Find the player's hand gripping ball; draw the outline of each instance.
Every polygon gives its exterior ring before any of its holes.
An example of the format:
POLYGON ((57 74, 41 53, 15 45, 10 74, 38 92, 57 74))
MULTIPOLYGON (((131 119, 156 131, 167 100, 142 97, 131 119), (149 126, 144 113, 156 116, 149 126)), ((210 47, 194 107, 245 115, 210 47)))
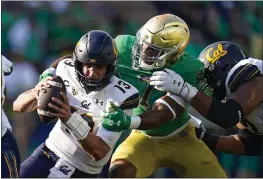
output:
POLYGON ((52 100, 52 97, 54 97, 62 101, 63 101, 63 97, 61 96, 60 92, 66 92, 66 89, 63 81, 61 77, 60 76, 56 76, 52 79, 47 81, 48 84, 50 84, 46 86, 41 88, 42 89, 38 91, 37 100, 37 111, 41 121, 47 124, 52 122, 58 118, 48 115, 48 111, 51 112, 56 112, 56 111, 47 105, 50 103, 57 106, 57 103, 52 100))

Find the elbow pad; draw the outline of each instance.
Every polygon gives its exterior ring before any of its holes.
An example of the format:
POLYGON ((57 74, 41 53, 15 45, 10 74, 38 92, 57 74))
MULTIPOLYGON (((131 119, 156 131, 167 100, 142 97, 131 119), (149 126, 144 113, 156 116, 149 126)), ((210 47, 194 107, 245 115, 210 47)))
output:
POLYGON ((228 128, 232 127, 238 123, 239 122, 240 122, 244 115, 243 109, 242 108, 240 104, 236 101, 232 99, 230 99, 225 102, 220 101, 216 100, 213 99, 212 103, 206 116, 207 119, 212 122, 224 128, 228 128))

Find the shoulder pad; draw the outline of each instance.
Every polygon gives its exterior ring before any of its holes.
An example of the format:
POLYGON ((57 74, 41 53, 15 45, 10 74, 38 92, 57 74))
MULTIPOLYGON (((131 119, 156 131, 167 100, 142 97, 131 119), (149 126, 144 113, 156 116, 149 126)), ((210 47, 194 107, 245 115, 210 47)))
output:
POLYGON ((129 103, 132 105, 136 103, 139 99, 139 93, 137 89, 134 86, 127 82, 118 78, 115 76, 113 76, 112 81, 104 90, 108 90, 107 91, 108 94, 115 103, 119 106, 123 105, 122 104, 127 107, 129 103))
POLYGON ((226 84, 225 84, 228 96, 236 91, 238 88, 240 86, 252 78, 252 77, 261 75, 261 72, 258 66, 250 60, 248 59, 241 61, 232 68, 228 74, 226 81, 226 84))
POLYGON ((67 70, 68 72, 74 70, 75 66, 74 67, 74 62, 72 58, 66 58, 64 59, 58 63, 58 65, 56 69, 56 75, 62 76, 60 75, 63 75, 67 70))

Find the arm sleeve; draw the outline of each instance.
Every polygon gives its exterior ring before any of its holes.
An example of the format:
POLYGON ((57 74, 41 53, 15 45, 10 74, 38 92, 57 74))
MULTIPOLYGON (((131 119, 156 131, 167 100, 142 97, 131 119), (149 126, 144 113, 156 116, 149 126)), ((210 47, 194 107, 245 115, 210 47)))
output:
POLYGON ((244 113, 242 108, 240 104, 236 101, 232 99, 230 99, 225 102, 220 101, 213 99, 213 100, 209 109, 208 113, 205 117, 210 121, 224 128, 228 128, 232 127, 242 120, 244 113))

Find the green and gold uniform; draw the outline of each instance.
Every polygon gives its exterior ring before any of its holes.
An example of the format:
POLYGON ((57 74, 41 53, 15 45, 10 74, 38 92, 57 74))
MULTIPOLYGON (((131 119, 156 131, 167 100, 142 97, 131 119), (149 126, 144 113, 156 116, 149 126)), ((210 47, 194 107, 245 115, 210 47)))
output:
MULTIPOLYGON (((226 174, 220 166, 216 157, 201 140, 197 139, 195 135, 195 130, 193 125, 189 121, 191 117, 187 111, 181 115, 157 128, 146 130, 133 130, 129 137, 118 147, 113 156, 111 162, 118 160, 125 160, 133 164, 137 170, 136 177, 147 177, 154 173, 159 167, 167 167, 173 169, 179 177, 226 177, 226 174)), ((153 73, 151 71, 137 70, 132 68, 132 48, 136 38, 135 36, 125 35, 121 35, 115 38, 115 41, 119 54, 118 70, 120 78, 130 83, 138 89, 141 97, 139 106, 133 110, 134 115, 139 115, 152 108, 154 101, 167 93, 159 91, 148 84, 139 80, 137 76, 142 75, 149 76, 153 73)), ((203 64, 197 59, 190 56, 189 54, 185 53, 173 64, 167 67, 165 67, 175 71, 183 77, 190 84, 197 87, 198 85, 196 78, 199 71, 203 69, 203 64)))

